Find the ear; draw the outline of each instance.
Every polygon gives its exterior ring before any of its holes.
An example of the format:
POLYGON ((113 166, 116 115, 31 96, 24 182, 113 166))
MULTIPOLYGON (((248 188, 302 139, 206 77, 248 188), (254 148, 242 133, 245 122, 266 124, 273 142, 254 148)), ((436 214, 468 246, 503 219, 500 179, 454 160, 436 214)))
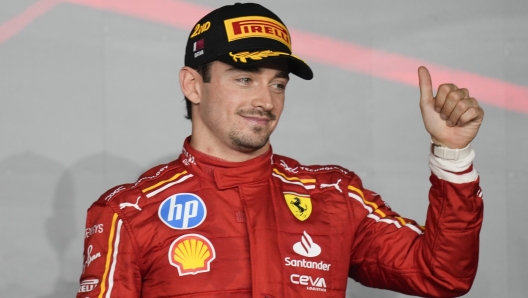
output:
POLYGON ((185 65, 180 71, 179 77, 180 85, 182 91, 185 97, 189 99, 193 104, 198 104, 201 100, 201 93, 203 82, 201 75, 195 70, 185 65))

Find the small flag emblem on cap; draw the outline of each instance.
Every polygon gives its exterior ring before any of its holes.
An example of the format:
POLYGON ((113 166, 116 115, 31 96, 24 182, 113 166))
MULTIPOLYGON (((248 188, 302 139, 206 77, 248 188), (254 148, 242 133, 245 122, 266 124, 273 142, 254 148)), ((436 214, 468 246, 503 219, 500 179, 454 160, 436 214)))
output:
POLYGON ((194 41, 193 50, 195 52, 201 50, 204 48, 204 40, 203 38, 199 40, 195 42, 194 41))

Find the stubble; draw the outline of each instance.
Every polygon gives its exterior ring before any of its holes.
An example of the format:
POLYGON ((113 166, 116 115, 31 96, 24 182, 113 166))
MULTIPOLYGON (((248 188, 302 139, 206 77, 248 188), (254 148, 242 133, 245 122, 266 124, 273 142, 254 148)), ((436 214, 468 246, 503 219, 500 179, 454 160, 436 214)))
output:
MULTIPOLYGON (((271 132, 266 132, 264 128, 260 126, 251 126, 252 134, 245 134, 238 130, 233 129, 229 131, 228 135, 232 145, 242 152, 251 152, 259 150, 263 147, 268 143, 271 132)), ((261 117, 265 117, 271 121, 276 119, 275 115, 269 111, 259 110, 261 109, 245 110, 239 109, 234 113, 241 116, 250 116, 257 115, 261 117)))

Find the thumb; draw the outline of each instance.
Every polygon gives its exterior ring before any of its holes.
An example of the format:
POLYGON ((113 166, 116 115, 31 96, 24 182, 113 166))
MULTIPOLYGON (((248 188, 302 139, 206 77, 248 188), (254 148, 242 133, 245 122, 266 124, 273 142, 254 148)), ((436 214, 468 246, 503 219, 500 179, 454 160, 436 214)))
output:
POLYGON ((433 96, 432 83, 431 77, 427 68, 421 65, 418 69, 419 82, 420 94, 420 104, 426 104, 429 102, 433 100, 433 96))

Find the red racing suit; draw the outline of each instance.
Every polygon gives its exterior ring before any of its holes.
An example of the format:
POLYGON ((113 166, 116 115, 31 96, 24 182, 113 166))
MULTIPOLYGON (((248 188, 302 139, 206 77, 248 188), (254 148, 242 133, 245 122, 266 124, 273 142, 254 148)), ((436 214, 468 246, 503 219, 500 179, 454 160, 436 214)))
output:
POLYGON ((305 166, 292 159, 269 152, 248 161, 239 163, 227 162, 201 153, 191 148, 187 139, 178 160, 150 169, 134 183, 117 186, 104 194, 88 210, 82 273, 77 297, 342 297, 346 296, 347 277, 351 277, 365 285, 416 295, 434 297, 449 297, 462 295, 468 291, 476 274, 483 209, 478 176, 472 165, 474 154, 455 162, 430 156, 431 180, 426 226, 421 226, 391 210, 377 194, 364 188, 358 176, 340 166, 305 166))

